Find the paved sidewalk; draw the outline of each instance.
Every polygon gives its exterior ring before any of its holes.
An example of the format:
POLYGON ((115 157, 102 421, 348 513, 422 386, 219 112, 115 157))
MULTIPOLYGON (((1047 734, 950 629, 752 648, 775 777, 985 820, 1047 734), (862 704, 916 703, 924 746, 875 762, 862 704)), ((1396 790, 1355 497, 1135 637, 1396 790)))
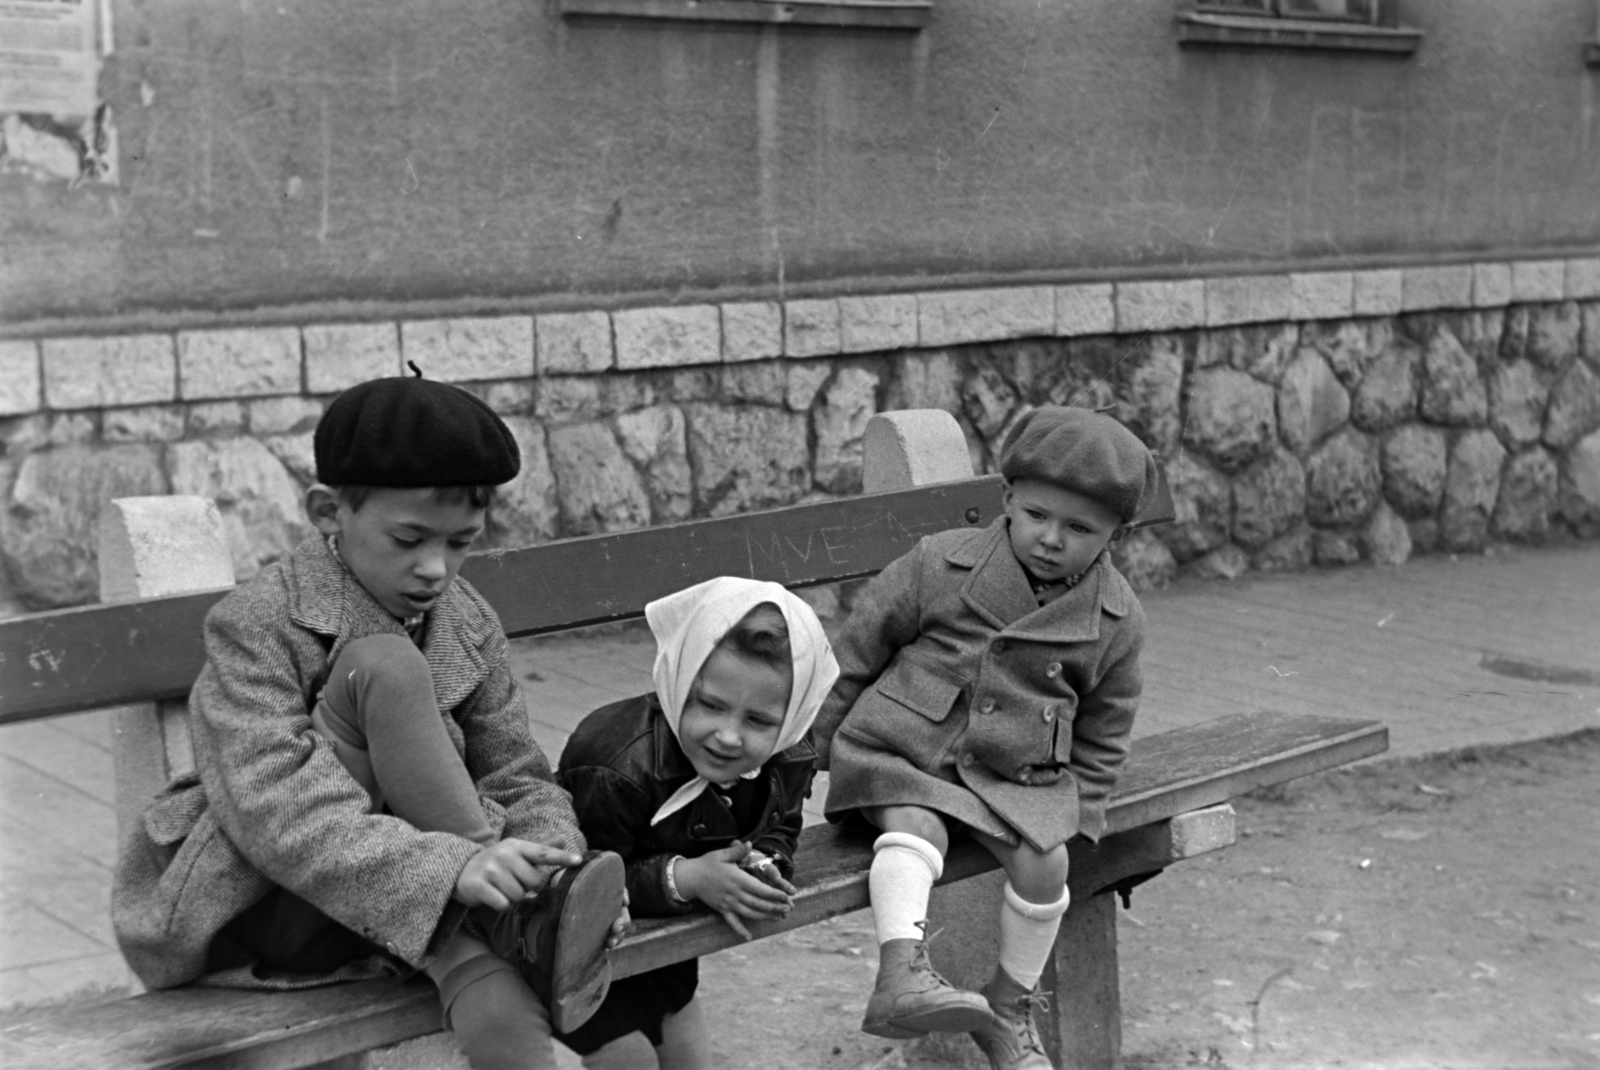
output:
MULTIPOLYGON (((1600 726, 1600 545, 1497 551, 1492 556, 1424 557, 1397 569, 1356 568, 1311 574, 1249 577, 1234 583, 1187 583, 1144 596, 1150 627, 1145 653, 1146 693, 1135 734, 1141 736, 1231 713, 1265 708, 1381 719, 1391 727, 1391 756, 1413 756, 1475 744, 1504 743, 1600 726)), ((0 728, 0 1006, 54 1000, 88 989, 133 983, 114 946, 107 916, 115 844, 109 723, 101 713, 0 728)), ((601 703, 649 690, 653 647, 643 628, 516 642, 513 658, 526 687, 535 736, 554 759, 580 716, 601 703)), ((813 819, 824 792, 812 798, 813 819)))

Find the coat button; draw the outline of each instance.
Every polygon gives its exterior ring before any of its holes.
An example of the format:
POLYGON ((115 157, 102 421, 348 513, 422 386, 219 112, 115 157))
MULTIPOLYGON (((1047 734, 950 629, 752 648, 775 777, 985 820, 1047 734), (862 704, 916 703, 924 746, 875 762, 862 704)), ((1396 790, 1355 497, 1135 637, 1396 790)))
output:
POLYGON ((704 823, 698 823, 693 826, 691 830, 694 835, 704 835, 706 831, 706 827, 704 823))
POLYGON ((963 765, 970 768, 974 765, 976 760, 974 755, 970 752, 963 755, 962 760, 963 765))
POLYGON ((1051 705, 1046 705, 1042 711, 1042 721, 1049 724, 1054 719, 1055 711, 1055 707, 1051 705))
POLYGON ((994 698, 989 698, 984 701, 980 707, 980 711, 985 714, 990 714, 995 710, 996 704, 994 698))
POLYGON ((1004 639, 993 641, 991 648, 992 652, 997 655, 1004 654, 1007 649, 1007 644, 1004 639))
POLYGON ((1053 679, 1057 677, 1061 674, 1063 666, 1059 661, 1049 663, 1046 672, 1047 677, 1053 679))
POLYGON ((391 954, 399 958, 399 952, 395 943, 391 941, 385 944, 386 950, 391 954))
POLYGON ((1026 785, 1031 783, 1031 776, 1028 770, 1024 769, 1018 773, 1018 781, 1023 784, 1026 785))

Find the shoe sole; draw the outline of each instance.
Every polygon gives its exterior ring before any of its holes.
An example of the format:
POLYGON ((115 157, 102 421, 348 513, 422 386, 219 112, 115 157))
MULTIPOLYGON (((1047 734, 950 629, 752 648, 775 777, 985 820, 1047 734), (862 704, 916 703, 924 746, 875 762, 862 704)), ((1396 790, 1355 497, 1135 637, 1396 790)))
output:
POLYGON ((909 1039, 935 1032, 968 1033, 992 1026, 994 1019, 986 1001, 980 1005, 957 1004, 877 1021, 864 1021, 861 1030, 871 1035, 892 1039, 909 1039))
POLYGON ((558 1032, 569 1033, 587 1022, 604 1000, 610 986, 611 968, 606 943, 624 904, 624 864, 618 855, 606 851, 583 866, 567 888, 557 925, 551 970, 551 1021, 558 1032))

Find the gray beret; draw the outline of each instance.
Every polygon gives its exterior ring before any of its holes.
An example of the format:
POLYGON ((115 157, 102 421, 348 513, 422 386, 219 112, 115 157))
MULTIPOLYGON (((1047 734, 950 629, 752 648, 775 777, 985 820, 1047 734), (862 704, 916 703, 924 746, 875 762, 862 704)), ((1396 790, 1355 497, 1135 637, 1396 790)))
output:
POLYGON ((1064 487, 1101 503, 1127 523, 1133 521, 1154 494, 1158 483, 1156 463, 1150 451, 1132 432, 1114 418, 1085 408, 1045 405, 1022 416, 1007 435, 1001 451, 1001 472, 1007 480, 1034 479, 1064 487))

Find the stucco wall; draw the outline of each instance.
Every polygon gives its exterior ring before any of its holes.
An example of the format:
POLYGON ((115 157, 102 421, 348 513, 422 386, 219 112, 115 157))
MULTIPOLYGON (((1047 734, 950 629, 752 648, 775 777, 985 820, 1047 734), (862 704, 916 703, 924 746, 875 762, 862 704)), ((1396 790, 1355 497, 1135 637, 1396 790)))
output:
POLYGON ((313 477, 310 434, 330 395, 363 378, 398 373, 405 359, 479 394, 504 415, 521 445, 526 466, 496 507, 492 540, 504 546, 760 508, 859 490, 861 435, 873 411, 936 406, 958 414, 978 469, 991 468, 1005 431, 1027 407, 1046 402, 1109 406, 1159 454, 1173 487, 1179 521, 1129 540, 1118 561, 1136 583, 1160 583, 1182 569, 1205 576, 1370 561, 1396 564, 1416 552, 1474 550, 1498 541, 1600 535, 1600 258, 1370 271, 1027 287, 561 313, 65 337, 0 343, 0 601, 39 607, 89 601, 95 589, 94 525, 105 500, 135 494, 196 493, 217 499, 241 579, 252 574, 306 533, 299 496, 313 477))
POLYGON ((1384 258, 1600 247, 1600 79, 1578 55, 1594 14, 1584 0, 1402 0, 1403 19, 1426 32, 1412 59, 1270 51, 1184 51, 1175 44, 1174 0, 1038 3, 1033 0, 938 0, 933 24, 919 35, 676 24, 572 25, 535 0, 450 4, 358 0, 225 4, 188 0, 113 0, 115 49, 102 80, 119 129, 121 187, 106 189, 0 174, 0 306, 8 323, 165 310, 243 310, 352 301, 510 300, 534 309, 674 301, 686 294, 774 297, 1136 271, 1180 274, 1197 264, 1369 264, 1384 258))

